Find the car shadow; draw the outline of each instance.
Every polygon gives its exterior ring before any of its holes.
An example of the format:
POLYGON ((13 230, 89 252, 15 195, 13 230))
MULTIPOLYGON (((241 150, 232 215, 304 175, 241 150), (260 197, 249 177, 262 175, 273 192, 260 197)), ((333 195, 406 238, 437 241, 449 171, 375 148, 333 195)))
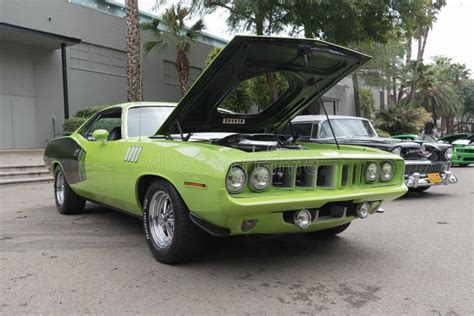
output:
MULTIPOLYGON (((290 258, 292 262, 307 262, 309 257, 312 263, 316 264, 329 258, 354 262, 361 260, 365 261, 372 256, 378 256, 377 251, 383 252, 383 249, 367 249, 362 242, 356 238, 351 238, 350 226, 347 231, 333 237, 324 237, 311 234, 286 234, 264 235, 246 235, 223 237, 217 237, 209 236, 200 255, 191 261, 180 265, 192 267, 198 265, 202 266, 207 264, 233 266, 247 265, 256 266, 272 264, 285 264, 290 258)), ((109 231, 111 235, 116 235, 119 230, 130 238, 134 238, 133 244, 141 244, 143 248, 147 248, 143 232, 142 221, 138 218, 101 206, 88 202, 86 209, 81 213, 82 217, 89 217, 88 222, 103 223, 110 227, 109 231)))
POLYGON ((421 192, 413 192, 409 191, 403 196, 397 199, 399 200, 403 200, 422 199, 444 199, 447 197, 452 196, 452 194, 443 193, 437 192, 430 192, 431 188, 427 191, 421 192))

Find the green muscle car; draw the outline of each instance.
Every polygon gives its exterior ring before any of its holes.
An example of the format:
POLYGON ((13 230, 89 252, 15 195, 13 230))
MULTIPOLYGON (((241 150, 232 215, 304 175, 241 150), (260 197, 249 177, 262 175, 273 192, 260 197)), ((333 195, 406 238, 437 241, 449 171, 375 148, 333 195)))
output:
POLYGON ((398 198, 407 191, 404 181, 404 163, 401 157, 380 150, 347 145, 319 144, 299 144, 296 138, 276 134, 283 126, 359 65, 367 61, 370 57, 351 50, 317 40, 237 36, 222 51, 202 74, 178 104, 147 102, 115 105, 99 112, 71 135, 49 141, 45 151, 45 161, 55 175, 54 189, 57 208, 62 215, 80 212, 88 200, 143 218, 146 240, 155 258, 164 263, 177 263, 191 258, 201 247, 208 235, 223 236, 245 234, 312 233, 334 235, 345 230, 352 220, 382 211, 381 202, 398 198), (289 82, 284 93, 262 110, 249 109, 242 113, 220 109, 221 104, 240 82, 276 71, 289 82))
POLYGON ((453 165, 466 166, 470 164, 474 164, 474 133, 460 133, 456 134, 447 136, 440 138, 440 141, 449 143, 454 145, 454 151, 452 156, 451 161, 453 165))

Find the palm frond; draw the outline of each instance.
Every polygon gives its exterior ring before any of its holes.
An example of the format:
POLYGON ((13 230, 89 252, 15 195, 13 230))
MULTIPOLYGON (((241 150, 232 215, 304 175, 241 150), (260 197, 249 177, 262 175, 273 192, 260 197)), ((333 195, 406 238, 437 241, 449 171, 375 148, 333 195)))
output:
POLYGON ((200 19, 194 23, 189 29, 186 34, 186 36, 193 40, 200 34, 198 33, 205 29, 205 25, 202 19, 200 19))
POLYGON ((149 41, 144 44, 143 47, 146 54, 147 54, 152 50, 155 48, 156 48, 159 50, 161 50, 166 47, 167 43, 165 40, 152 40, 154 41, 149 41))

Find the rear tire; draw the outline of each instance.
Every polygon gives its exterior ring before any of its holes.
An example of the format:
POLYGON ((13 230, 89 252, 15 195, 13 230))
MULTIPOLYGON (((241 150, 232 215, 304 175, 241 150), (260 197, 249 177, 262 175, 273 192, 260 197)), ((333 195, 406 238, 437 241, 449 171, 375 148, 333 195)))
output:
POLYGON ((341 233, 347 229, 350 226, 351 222, 344 224, 339 226, 323 230, 318 231, 314 233, 315 235, 320 236, 327 237, 331 237, 341 233))
POLYGON ((181 263, 189 260, 201 252, 205 241, 206 233, 192 222, 189 216, 189 211, 176 189, 169 183, 163 180, 157 180, 150 185, 145 195, 143 220, 145 235, 149 247, 154 257, 162 263, 171 264, 181 263))
POLYGON ((414 192, 421 193, 429 189, 431 187, 427 186, 429 187, 425 187, 409 188, 409 190, 410 192, 414 192))
POLYGON ((64 172, 60 166, 55 167, 54 180, 54 192, 55 200, 58 212, 64 215, 75 214, 79 213, 83 210, 85 206, 86 200, 78 195, 73 191, 69 185, 65 176, 64 172))

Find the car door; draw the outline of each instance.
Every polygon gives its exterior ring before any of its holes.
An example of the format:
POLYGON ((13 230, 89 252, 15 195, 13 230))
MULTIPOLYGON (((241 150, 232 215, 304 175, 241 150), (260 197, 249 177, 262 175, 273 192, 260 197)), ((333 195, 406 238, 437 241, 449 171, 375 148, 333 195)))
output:
POLYGON ((83 136, 86 140, 83 145, 86 154, 85 163, 86 182, 82 189, 87 192, 88 197, 94 201, 117 207, 120 207, 117 190, 120 180, 120 164, 123 160, 123 155, 124 141, 122 137, 122 111, 120 108, 102 112, 84 133, 83 136), (93 132, 100 129, 106 130, 109 134, 106 142, 98 141, 93 138, 93 132))

